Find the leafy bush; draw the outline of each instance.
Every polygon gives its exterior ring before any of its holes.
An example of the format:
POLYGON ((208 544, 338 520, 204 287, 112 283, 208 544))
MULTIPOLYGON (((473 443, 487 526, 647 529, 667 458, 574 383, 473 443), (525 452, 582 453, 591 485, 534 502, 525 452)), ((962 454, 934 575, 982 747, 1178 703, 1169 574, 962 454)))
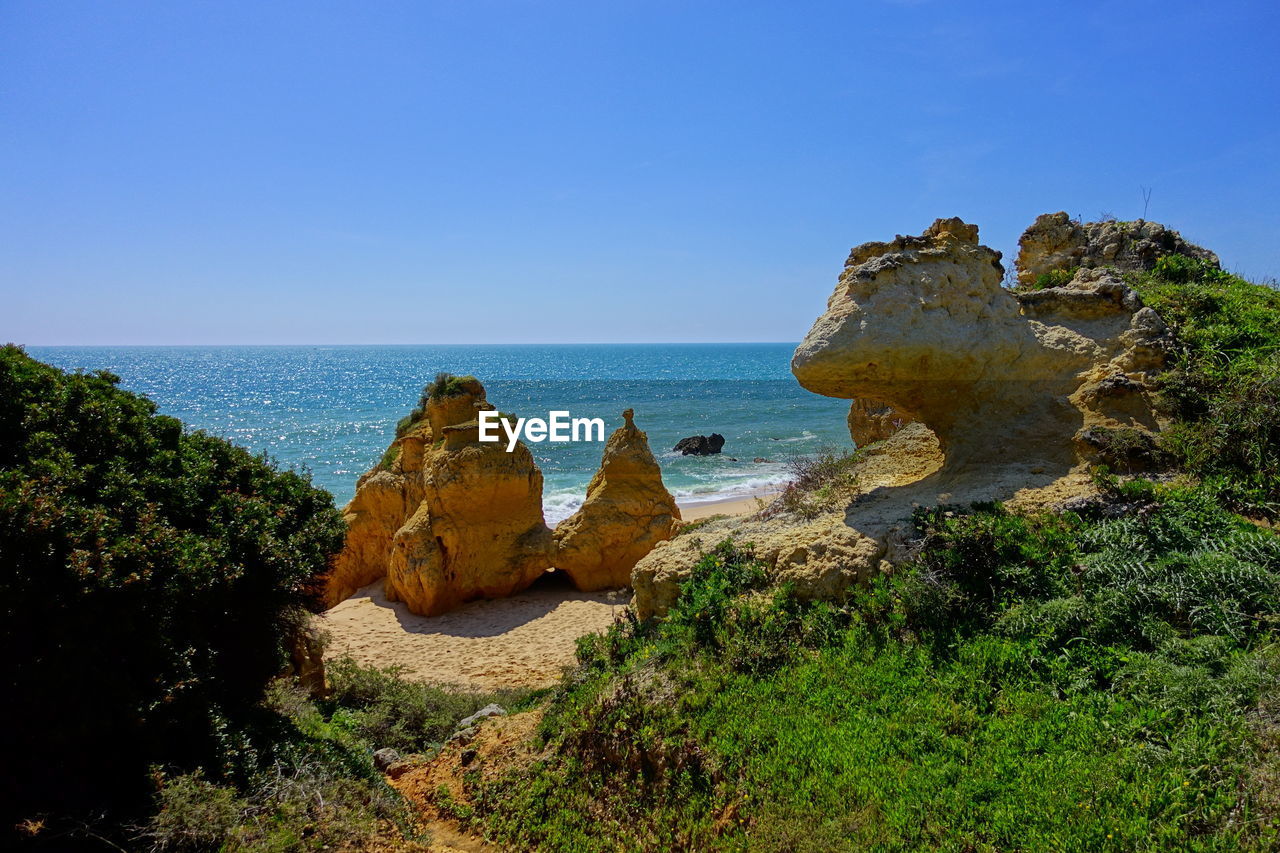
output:
POLYGON ((470 375, 464 376, 458 376, 445 372, 439 372, 433 381, 426 386, 420 406, 425 409, 425 405, 428 400, 437 400, 460 395, 465 393, 468 385, 476 382, 476 378, 470 375))
POLYGON ((923 551, 915 568, 893 581, 909 623, 918 633, 935 634, 953 643, 956 631, 968 633, 992 629, 1003 635, 1040 642, 1057 651, 1079 641, 1146 651, 1160 650, 1166 643, 1214 635, 1238 649, 1252 649, 1275 629, 1273 614, 1280 610, 1280 537, 1244 522, 1217 505, 1211 492, 1173 487, 1149 488, 1149 500, 1120 517, 1089 520, 1070 514, 1025 518, 991 506, 968 515, 936 510, 919 512, 917 521, 925 535, 923 551))
POLYGON ((1239 510, 1272 519, 1280 517, 1280 293, 1270 287, 1250 283, 1207 262, 1173 254, 1159 260, 1151 272, 1130 277, 1146 303, 1160 313, 1178 337, 1172 367, 1159 378, 1161 405, 1174 422, 1161 436, 1162 445, 1184 469, 1209 481, 1223 502, 1239 510))
POLYGON ((158 813, 139 835, 154 853, 222 851, 295 851, 348 848, 387 830, 402 838, 409 817, 398 795, 373 774, 359 779, 343 769, 318 761, 301 763, 274 765, 270 770, 256 775, 243 793, 236 788, 207 780, 199 771, 171 778, 159 777, 158 813))
POLYGON ((355 847, 376 837, 395 849, 412 829, 406 805, 375 768, 370 744, 326 714, 299 689, 277 680, 269 690, 256 728, 261 752, 256 763, 232 783, 210 780, 202 770, 172 776, 159 769, 154 773, 156 812, 135 836, 153 851, 299 851, 355 847))
POLYGON ((530 695, 526 690, 503 690, 492 692, 451 691, 438 686, 404 679, 400 668, 375 668, 362 666, 350 658, 340 658, 329 665, 328 672, 333 688, 332 696, 319 705, 330 716, 332 723, 350 732, 373 749, 393 748, 402 753, 429 752, 452 735, 459 720, 472 714, 491 703, 498 703, 509 709, 530 695))
POLYGON ((1126 474, 1155 471, 1167 467, 1170 462, 1170 454, 1162 448, 1157 434, 1145 430, 1127 427, 1115 428, 1092 427, 1083 431, 1080 437, 1098 450, 1098 459, 1107 467, 1126 474))
POLYGON ((153 402, 116 388, 118 378, 108 373, 68 374, 31 359, 15 346, 0 349, 0 596, 6 604, 0 681, 6 685, 8 720, 0 740, 6 763, 3 787, 5 816, 25 816, 36 811, 129 805, 146 796, 147 766, 156 763, 229 772, 244 744, 237 723, 251 714, 267 683, 285 665, 285 640, 312 600, 313 584, 342 543, 343 526, 330 497, 296 473, 279 471, 271 462, 205 433, 185 433, 177 420, 158 415, 153 402))

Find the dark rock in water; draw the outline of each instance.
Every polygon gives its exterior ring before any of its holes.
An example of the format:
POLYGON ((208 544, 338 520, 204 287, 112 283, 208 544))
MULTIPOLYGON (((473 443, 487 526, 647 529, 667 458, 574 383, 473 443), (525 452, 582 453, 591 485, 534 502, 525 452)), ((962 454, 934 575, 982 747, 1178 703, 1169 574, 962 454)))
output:
POLYGON ((710 455, 720 453, 725 441, 722 435, 714 433, 709 436, 693 436, 680 440, 673 449, 685 455, 710 455))
POLYGON ((764 457, 755 457, 753 461, 756 463, 769 463, 772 461, 764 457))

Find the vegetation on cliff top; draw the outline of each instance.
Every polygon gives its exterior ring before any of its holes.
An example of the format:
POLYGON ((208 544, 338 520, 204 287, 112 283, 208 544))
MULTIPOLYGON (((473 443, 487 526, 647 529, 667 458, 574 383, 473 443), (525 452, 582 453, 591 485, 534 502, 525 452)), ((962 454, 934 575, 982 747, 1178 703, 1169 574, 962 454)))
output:
POLYGON ((1178 344, 1172 367, 1160 377, 1162 405, 1175 422, 1161 434, 1161 443, 1184 470, 1204 479, 1226 505, 1245 513, 1274 520, 1280 517, 1280 292, 1271 287, 1253 284, 1203 261, 1172 254, 1160 260, 1152 271, 1128 276, 1146 304, 1155 309, 1176 334, 1178 344))
MULTIPOLYGON (((442 371, 437 373, 434 379, 423 387, 417 406, 397 423, 395 434, 396 439, 402 437, 425 417, 429 403, 466 393, 468 387, 477 383, 476 377, 470 375, 456 376, 447 372, 442 371)), ((385 455, 381 467, 389 467, 385 455)), ((436 441, 440 436, 435 436, 436 441)))

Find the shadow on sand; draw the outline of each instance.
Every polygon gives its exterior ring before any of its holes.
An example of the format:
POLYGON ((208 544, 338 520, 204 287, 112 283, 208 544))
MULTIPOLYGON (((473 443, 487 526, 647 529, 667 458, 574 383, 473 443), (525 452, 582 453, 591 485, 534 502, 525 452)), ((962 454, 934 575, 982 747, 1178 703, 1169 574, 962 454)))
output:
POLYGON ((405 632, 468 638, 499 636, 548 615, 566 602, 580 601, 615 605, 619 613, 629 600, 629 593, 622 591, 612 593, 608 591, 584 593, 576 590, 564 573, 554 569, 547 572, 526 590, 502 599, 473 601, 445 614, 430 617, 413 614, 403 603, 387 601, 380 581, 361 590, 356 595, 367 595, 375 606, 388 608, 394 611, 397 620, 405 632))

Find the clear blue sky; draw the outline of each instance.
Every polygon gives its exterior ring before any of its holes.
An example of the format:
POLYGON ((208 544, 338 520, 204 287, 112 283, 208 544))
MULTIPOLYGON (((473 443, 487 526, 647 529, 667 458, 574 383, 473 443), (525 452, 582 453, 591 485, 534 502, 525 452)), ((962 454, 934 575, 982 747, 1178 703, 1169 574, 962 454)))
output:
POLYGON ((1142 184, 1153 188, 1149 215, 1218 252, 1231 269, 1259 279, 1280 274, 1280 3, 1259 2, 684 2, 612 0, 581 2, 173 2, 0 0, 0 339, 32 344, 253 343, 424 343, 798 340, 822 310, 851 244, 920 231, 936 217, 958 215, 980 224, 984 241, 1011 256, 1019 232, 1040 212, 1140 217, 1142 184))

